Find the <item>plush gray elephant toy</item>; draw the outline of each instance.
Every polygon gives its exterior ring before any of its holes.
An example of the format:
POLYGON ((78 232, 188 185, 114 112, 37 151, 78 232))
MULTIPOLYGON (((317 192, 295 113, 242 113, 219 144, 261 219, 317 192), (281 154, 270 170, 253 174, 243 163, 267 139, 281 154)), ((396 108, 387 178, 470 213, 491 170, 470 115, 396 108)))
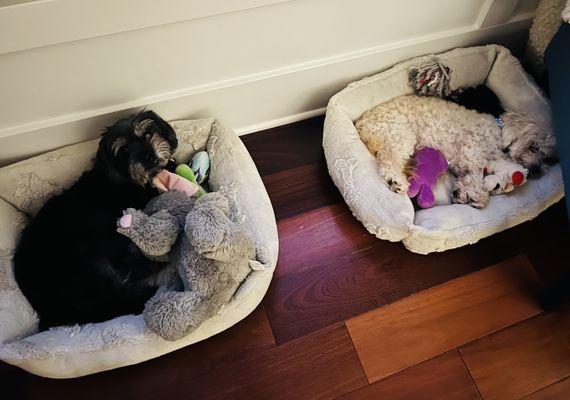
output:
POLYGON ((256 260, 256 247, 252 236, 231 214, 228 199, 218 192, 208 193, 196 200, 179 191, 168 191, 154 198, 143 211, 128 208, 118 223, 118 232, 128 237, 149 257, 164 260, 166 256, 176 265, 179 278, 175 276, 148 301, 143 312, 144 320, 150 329, 167 340, 177 340, 189 334, 203 322, 215 314, 225 303, 229 302, 233 295, 252 269, 264 269, 263 264, 256 260))

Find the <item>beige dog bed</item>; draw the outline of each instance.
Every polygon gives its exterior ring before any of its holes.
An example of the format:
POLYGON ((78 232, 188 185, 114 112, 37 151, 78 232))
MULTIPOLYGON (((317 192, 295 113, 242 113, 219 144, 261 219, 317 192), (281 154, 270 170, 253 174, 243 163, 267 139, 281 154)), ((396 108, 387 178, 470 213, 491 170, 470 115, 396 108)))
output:
MULTIPOLYGON (((424 254, 458 247, 476 242, 483 238, 533 218, 545 209, 562 198, 564 193, 561 171, 559 165, 552 166, 540 179, 529 180, 527 184, 508 194, 493 196, 485 209, 476 209, 469 206, 456 204, 436 207, 415 212, 411 200, 405 195, 398 195, 389 190, 379 175, 375 159, 361 140, 353 123, 365 111, 381 103, 402 95, 411 94, 412 90, 408 85, 408 71, 411 66, 418 66, 433 58, 432 55, 413 59, 397 65, 386 71, 353 83, 330 99, 327 109, 324 132, 323 145, 330 175, 353 213, 369 231, 381 239, 400 241, 411 251, 424 254)), ((507 49, 496 45, 457 49, 438 55, 439 60, 452 69, 450 85, 452 90, 485 84, 497 95, 505 109, 527 113, 540 123, 550 123, 550 107, 545 97, 507 49)))
POLYGON ((179 139, 179 147, 175 155, 178 160, 188 160, 194 152, 207 149, 211 158, 211 172, 209 183, 212 189, 226 194, 244 217, 244 222, 253 234, 258 246, 271 259, 271 267, 261 271, 253 271, 242 285, 230 303, 223 307, 219 313, 205 322, 189 336, 174 342, 164 340, 150 331, 146 326, 141 315, 126 315, 103 323, 58 327, 37 334, 37 316, 18 288, 12 273, 12 257, 18 236, 30 216, 36 214, 46 200, 55 193, 72 183, 90 165, 97 147, 98 139, 62 148, 0 169, 0 359, 38 375, 56 378, 75 377, 145 361, 207 338, 229 328, 252 312, 262 299, 270 283, 278 254, 278 239, 275 218, 269 198, 256 168, 244 145, 234 132, 212 118, 192 121, 177 121, 172 123, 179 139))

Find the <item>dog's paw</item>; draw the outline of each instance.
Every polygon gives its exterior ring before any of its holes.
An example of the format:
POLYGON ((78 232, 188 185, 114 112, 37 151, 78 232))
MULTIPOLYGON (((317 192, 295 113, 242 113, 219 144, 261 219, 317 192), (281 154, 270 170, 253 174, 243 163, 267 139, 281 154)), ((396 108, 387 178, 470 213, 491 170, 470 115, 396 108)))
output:
POLYGON ((467 204, 475 208, 483 208, 487 205, 489 198, 489 193, 484 191, 474 191, 466 190, 458 188, 452 192, 452 197, 453 203, 460 204, 467 204))
POLYGON ((407 193, 409 185, 407 178, 403 174, 400 176, 386 176, 385 181, 390 190, 398 194, 407 193))

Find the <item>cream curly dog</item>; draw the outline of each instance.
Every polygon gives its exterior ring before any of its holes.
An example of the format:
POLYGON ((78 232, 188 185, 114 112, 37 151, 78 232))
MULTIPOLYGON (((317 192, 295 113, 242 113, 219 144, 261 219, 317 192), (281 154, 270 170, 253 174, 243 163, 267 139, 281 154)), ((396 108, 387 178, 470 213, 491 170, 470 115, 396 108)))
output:
POLYGON ((549 129, 543 129, 528 116, 508 111, 502 115, 503 127, 499 127, 495 118, 491 115, 467 109, 457 104, 435 97, 411 95, 404 95, 381 104, 364 113, 355 124, 361 138, 377 159, 380 174, 391 190, 397 193, 406 193, 408 188, 408 177, 412 169, 410 160, 416 149, 427 147, 439 149, 447 159, 451 172, 457 177, 453 193, 453 202, 467 204, 477 208, 485 207, 489 198, 489 192, 498 193, 508 192, 514 188, 508 179, 500 178, 523 165, 525 180, 529 169, 536 170, 544 159, 554 156, 555 139, 549 129), (492 179, 484 178, 484 171, 491 175, 492 179), (493 181, 493 187, 489 187, 488 181, 493 181))

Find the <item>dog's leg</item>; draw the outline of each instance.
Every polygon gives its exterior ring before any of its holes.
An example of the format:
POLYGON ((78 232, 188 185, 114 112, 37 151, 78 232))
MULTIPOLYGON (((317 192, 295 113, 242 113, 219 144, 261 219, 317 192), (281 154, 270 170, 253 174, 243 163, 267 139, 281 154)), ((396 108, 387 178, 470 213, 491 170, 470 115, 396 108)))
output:
POLYGON ((452 194, 453 202, 461 204, 468 204, 476 208, 482 208, 487 205, 489 198, 489 192, 485 189, 482 172, 478 171, 474 173, 470 172, 464 175, 458 176, 455 184, 455 188, 452 194))
MULTIPOLYGON (((484 146, 479 140, 469 141, 456 143, 452 148, 447 148, 448 151, 444 153, 448 161, 450 170, 457 176, 452 194, 452 203, 467 204, 475 208, 482 208, 487 205, 489 198, 489 193, 484 184, 484 171, 487 166, 487 158, 483 156, 481 148, 484 146)), ((462 133, 468 138, 473 138, 476 133, 466 130, 462 133)))
POLYGON ((370 152, 376 157, 379 174, 391 191, 398 193, 405 193, 408 189, 408 180, 405 172, 408 168, 410 159, 414 152, 417 141, 416 132, 409 125, 406 118, 401 118, 400 111, 392 107, 380 111, 377 107, 365 113, 356 123, 355 126, 361 139, 366 145, 370 152))
POLYGON ((386 140, 379 148, 376 154, 379 172, 387 185, 394 193, 406 193, 409 186, 407 172, 410 168, 410 161, 414 151, 415 141, 409 140, 386 140))

